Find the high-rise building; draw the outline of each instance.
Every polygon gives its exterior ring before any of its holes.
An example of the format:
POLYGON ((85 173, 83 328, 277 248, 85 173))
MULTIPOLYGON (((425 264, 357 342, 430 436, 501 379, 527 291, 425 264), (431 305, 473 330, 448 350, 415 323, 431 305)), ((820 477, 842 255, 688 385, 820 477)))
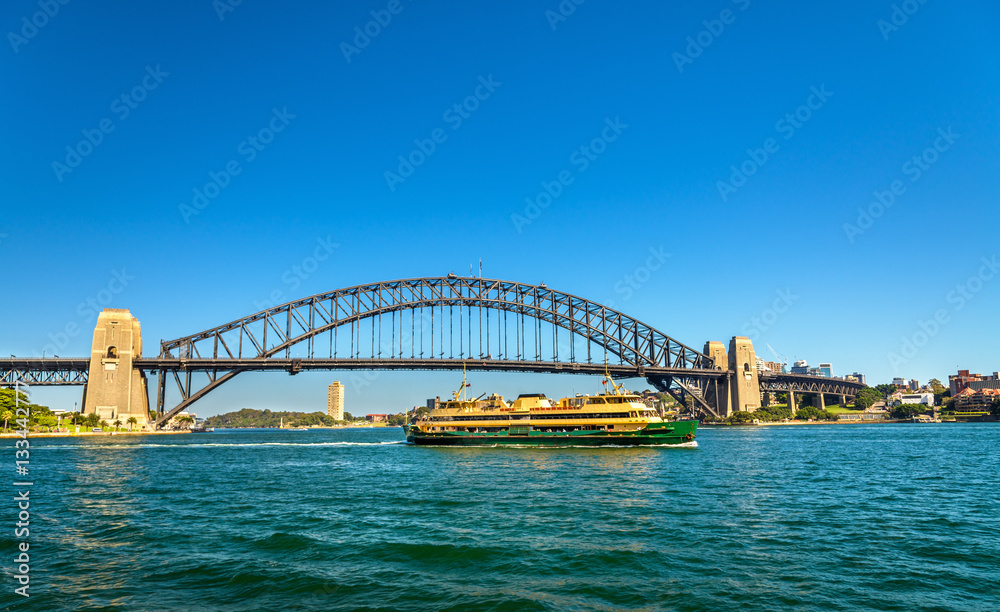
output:
POLYGON ((818 367, 819 369, 820 375, 824 376, 828 378, 832 378, 832 364, 828 363, 820 363, 818 367))
POLYGON ((336 381, 329 385, 328 392, 328 415, 339 421, 344 420, 344 407, 345 403, 344 392, 344 385, 338 381, 336 381))
POLYGON ((845 376, 845 379, 849 381, 858 382, 862 384, 866 384, 866 376, 863 374, 855 372, 856 373, 850 374, 845 376))
POLYGON ((808 362, 804 360, 800 360, 795 362, 791 370, 792 374, 809 374, 809 369, 808 362))
POLYGON ((921 385, 919 381, 915 379, 911 379, 908 386, 911 391, 918 391, 921 387, 921 385))

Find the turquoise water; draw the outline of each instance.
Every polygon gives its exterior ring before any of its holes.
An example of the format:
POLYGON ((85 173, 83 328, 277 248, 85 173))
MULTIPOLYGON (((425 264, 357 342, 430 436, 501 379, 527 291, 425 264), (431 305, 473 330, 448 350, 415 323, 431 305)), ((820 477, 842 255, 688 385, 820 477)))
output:
MULTIPOLYGON (((320 431, 231 431, 197 435, 33 440, 32 598, 14 597, 10 561, 5 560, 5 609, 61 610, 999 610, 1000 425, 962 424, 770 427, 701 429, 697 448, 578 449, 432 448, 404 445, 400 429, 320 431)), ((3 548, 13 558, 12 529, 4 529, 3 548)), ((16 510, 9 497, 2 512, 12 527, 16 510)), ((13 440, 2 442, 13 472, 13 440)))

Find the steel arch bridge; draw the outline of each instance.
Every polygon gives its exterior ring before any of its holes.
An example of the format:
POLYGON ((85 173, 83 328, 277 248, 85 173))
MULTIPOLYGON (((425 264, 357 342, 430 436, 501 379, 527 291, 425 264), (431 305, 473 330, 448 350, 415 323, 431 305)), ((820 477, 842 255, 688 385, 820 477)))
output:
POLYGON ((468 369, 533 372, 565 372, 603 374, 605 370, 620 377, 643 377, 660 390, 668 392, 683 403, 690 398, 703 412, 719 415, 710 400, 731 375, 727 367, 646 324, 607 306, 545 286, 491 279, 450 275, 358 285, 289 302, 195 334, 162 342, 159 357, 134 361, 135 367, 158 375, 156 427, 244 371, 285 370, 292 374, 311 369, 468 369), (172 407, 167 400, 168 378, 173 378, 180 400, 172 407))

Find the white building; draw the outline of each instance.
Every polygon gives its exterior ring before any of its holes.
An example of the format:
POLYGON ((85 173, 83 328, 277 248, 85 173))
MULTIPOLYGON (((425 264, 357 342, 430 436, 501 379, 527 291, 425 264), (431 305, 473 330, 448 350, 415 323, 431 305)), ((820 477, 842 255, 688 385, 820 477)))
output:
POLYGON ((935 404, 935 396, 931 393, 917 393, 915 394, 902 394, 899 400, 901 404, 924 404, 933 407, 935 404))

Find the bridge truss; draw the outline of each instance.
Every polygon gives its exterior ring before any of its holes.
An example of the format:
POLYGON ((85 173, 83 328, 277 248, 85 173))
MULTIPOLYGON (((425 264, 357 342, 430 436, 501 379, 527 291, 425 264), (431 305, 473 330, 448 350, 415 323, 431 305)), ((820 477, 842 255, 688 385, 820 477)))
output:
POLYGON ((282 369, 292 374, 311 369, 484 369, 510 371, 601 373, 606 369, 621 377, 646 377, 650 383, 685 403, 691 401, 708 414, 719 414, 704 397, 730 374, 706 355, 625 314, 595 302, 545 287, 501 280, 453 276, 411 279, 367 284, 316 295, 280 305, 189 336, 162 342, 158 358, 135 360, 134 366, 158 373, 157 427, 242 371, 282 369), (180 401, 168 408, 168 378, 174 381, 180 401))

